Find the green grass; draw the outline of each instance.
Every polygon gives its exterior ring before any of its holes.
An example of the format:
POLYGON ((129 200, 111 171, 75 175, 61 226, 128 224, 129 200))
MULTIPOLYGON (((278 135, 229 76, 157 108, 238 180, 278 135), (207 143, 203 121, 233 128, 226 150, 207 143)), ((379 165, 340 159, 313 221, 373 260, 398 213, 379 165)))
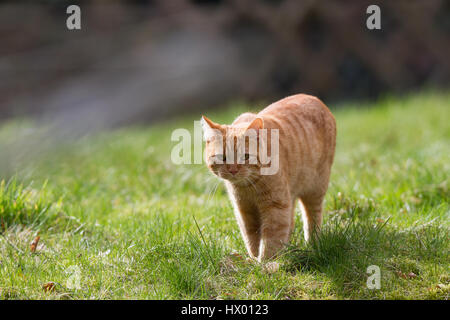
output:
MULTIPOLYGON (((170 159, 172 129, 183 127, 192 130, 197 115, 148 128, 134 127, 93 135, 51 150, 23 166, 14 178, 3 181, 0 186, 0 299, 333 299, 448 299, 450 286, 449 258, 450 97, 449 93, 426 93, 397 98, 386 98, 358 109, 352 104, 333 109, 338 125, 337 152, 329 190, 326 198, 324 226, 320 241, 309 246, 304 243, 300 215, 296 216, 296 228, 290 245, 279 259, 281 269, 274 273, 267 272, 261 265, 245 262, 245 249, 224 188, 202 165, 175 166, 170 159), (381 289, 368 290, 366 269, 371 264, 381 268, 381 289), (41 239, 35 253, 30 252, 30 243, 38 233, 41 239), (55 289, 46 293, 41 286, 55 281, 55 289), (79 287, 71 285, 78 276, 79 287)), ((228 122, 246 109, 242 104, 222 112, 208 113, 213 120, 228 122)), ((0 127, 0 139, 8 139, 27 124, 13 122, 0 127)))

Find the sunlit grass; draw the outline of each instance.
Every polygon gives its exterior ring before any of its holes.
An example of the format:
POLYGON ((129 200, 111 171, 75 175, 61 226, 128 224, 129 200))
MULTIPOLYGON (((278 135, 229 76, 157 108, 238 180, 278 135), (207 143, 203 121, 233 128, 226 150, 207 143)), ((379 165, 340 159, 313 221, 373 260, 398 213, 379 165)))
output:
MULTIPOLYGON (((449 266, 450 95, 445 93, 428 93, 400 98, 385 98, 374 104, 365 104, 362 109, 352 105, 331 106, 338 122, 338 145, 329 191, 326 198, 324 228, 320 241, 311 245, 304 244, 300 215, 296 220, 296 228, 290 245, 279 259, 281 266, 278 272, 268 273, 262 266, 245 261, 245 249, 224 188, 202 165, 175 166, 170 160, 172 130, 181 127, 192 129, 199 115, 147 128, 134 127, 93 135, 55 149, 49 154, 29 162, 12 178, 6 178, 0 185, 0 299, 48 298, 53 299, 172 299, 183 298, 206 299, 411 299, 448 299, 450 285, 449 266), (368 265, 378 265, 381 270, 381 290, 369 290, 366 285, 368 265), (36 252, 30 252, 30 242, 39 234, 41 238, 36 252), (41 285, 55 281, 55 290, 46 293, 41 285), (70 282, 77 277, 79 287, 70 282)), ((246 108, 241 104, 223 112, 207 113, 215 121, 229 122, 246 108)), ((13 136, 18 126, 11 123, 0 129, 0 139, 13 136)))

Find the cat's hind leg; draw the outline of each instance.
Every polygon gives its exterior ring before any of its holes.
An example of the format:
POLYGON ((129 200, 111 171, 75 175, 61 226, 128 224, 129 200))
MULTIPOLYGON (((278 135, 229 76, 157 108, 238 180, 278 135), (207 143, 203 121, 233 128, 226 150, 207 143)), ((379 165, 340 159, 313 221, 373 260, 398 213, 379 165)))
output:
POLYGON ((307 197, 305 196, 300 199, 304 233, 304 237, 307 242, 315 238, 319 235, 322 222, 322 207, 324 195, 319 196, 311 196, 307 197))

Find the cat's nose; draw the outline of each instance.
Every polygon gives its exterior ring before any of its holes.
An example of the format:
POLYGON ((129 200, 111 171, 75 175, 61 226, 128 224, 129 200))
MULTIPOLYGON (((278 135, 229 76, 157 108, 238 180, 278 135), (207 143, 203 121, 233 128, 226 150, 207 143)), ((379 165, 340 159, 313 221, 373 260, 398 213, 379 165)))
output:
POLYGON ((230 172, 233 176, 234 175, 240 170, 235 166, 229 166, 228 168, 229 174, 230 172))

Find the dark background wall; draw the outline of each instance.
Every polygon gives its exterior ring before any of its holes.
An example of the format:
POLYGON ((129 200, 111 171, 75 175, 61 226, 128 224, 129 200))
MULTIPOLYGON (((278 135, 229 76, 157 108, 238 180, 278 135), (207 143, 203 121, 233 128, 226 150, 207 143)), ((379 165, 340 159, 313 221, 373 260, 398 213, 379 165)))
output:
POLYGON ((152 121, 180 113, 222 106, 232 100, 271 101, 293 93, 303 92, 316 95, 327 101, 337 101, 345 99, 373 99, 386 92, 401 93, 424 87, 448 88, 450 73, 450 1, 438 0, 357 1, 235 0, 155 0, 151 1, 78 1, 82 11, 82 30, 70 31, 66 29, 66 9, 73 1, 9 1, 0 3, 0 120, 25 114, 56 119, 64 126, 76 124, 79 131, 98 126, 113 126, 138 121, 152 121), (372 3, 381 7, 382 30, 367 30, 366 25, 366 9, 372 3))

